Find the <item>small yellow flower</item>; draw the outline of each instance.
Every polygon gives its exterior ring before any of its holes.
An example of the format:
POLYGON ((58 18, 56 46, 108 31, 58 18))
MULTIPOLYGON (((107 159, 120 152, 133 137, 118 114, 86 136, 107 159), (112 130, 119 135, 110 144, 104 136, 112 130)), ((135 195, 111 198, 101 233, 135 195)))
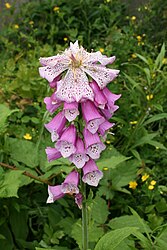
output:
POLYGON ((147 36, 145 35, 147 34, 142 34, 143 37, 147 36))
POLYGON ((27 133, 22 137, 27 140, 31 140, 32 138, 32 136, 28 133, 27 133))
POLYGON ((153 190, 154 188, 154 186, 153 185, 149 185, 148 188, 149 190, 153 190))
POLYGON ((56 5, 53 9, 54 12, 59 12, 60 8, 57 6, 56 5))
POLYGON ((5 7, 8 9, 12 8, 11 7, 10 3, 6 2, 8 3, 5 3, 5 7))
POLYGON ((17 24, 15 24, 14 27, 15 29, 19 29, 19 25, 17 24))
POLYGON ((156 150, 160 149, 158 148, 160 147, 156 146, 156 150))
POLYGON ((32 25, 35 23, 33 21, 29 21, 29 24, 32 25))
POLYGON ((147 10, 149 8, 146 6, 144 6, 144 9, 147 10))
POLYGON ((139 35, 136 37, 137 39, 139 43, 142 39, 143 38, 139 35))
POLYGON ((69 38, 65 37, 63 39, 65 42, 69 40, 67 39, 69 38))
POLYGON ((111 141, 110 140, 106 140, 106 144, 111 144, 111 141))
POLYGON ((156 185, 156 181, 154 180, 153 180, 149 183, 153 186, 156 185))
POLYGON ((103 170, 106 171, 109 169, 106 167, 104 167, 103 170))
POLYGON ((130 121, 130 124, 133 125, 137 124, 137 121, 130 121))
POLYGON ((143 42, 141 42, 141 44, 143 47, 145 43, 143 42))
POLYGON ((146 98, 149 102, 152 98, 153 100, 153 94, 149 94, 151 95, 147 95, 146 98))
POLYGON ((133 21, 137 20, 136 19, 136 16, 132 16, 131 19, 133 21))
POLYGON ((132 53, 134 54, 131 54, 131 57, 135 59, 137 57, 136 54, 132 53))
POLYGON ((155 78, 156 74, 154 72, 152 75, 153 80, 155 78))
POLYGON ((101 48, 98 50, 102 53, 105 51, 103 50, 105 49, 101 48))
POLYGON ((143 183, 145 181, 149 178, 149 175, 145 173, 141 178, 143 183))
POLYGON ((163 58, 162 63, 163 64, 167 64, 167 58, 163 58))
POLYGON ((134 189, 136 189, 137 185, 138 185, 136 181, 130 181, 129 184, 129 188, 134 189))

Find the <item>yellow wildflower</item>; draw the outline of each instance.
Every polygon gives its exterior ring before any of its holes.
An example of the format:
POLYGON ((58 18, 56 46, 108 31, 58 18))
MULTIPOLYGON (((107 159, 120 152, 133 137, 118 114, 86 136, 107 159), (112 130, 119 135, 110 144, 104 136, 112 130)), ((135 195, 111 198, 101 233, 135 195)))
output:
POLYGON ((153 190, 154 188, 154 186, 153 185, 149 185, 148 188, 149 190, 153 190))
POLYGON ((143 183, 145 181, 149 178, 149 175, 145 173, 141 178, 143 183))
POLYGON ((136 19, 136 16, 132 16, 131 19, 133 21, 137 20, 136 19))
POLYGON ((143 38, 139 35, 136 37, 137 39, 139 43, 142 39, 143 38))
POLYGON ((147 10, 149 8, 146 6, 144 6, 144 9, 147 10))
POLYGON ((167 64, 167 58, 163 58, 162 63, 163 64, 167 64))
POLYGON ((59 12, 59 9, 61 9, 57 6, 56 5, 53 9, 54 12, 59 12))
POLYGON ((131 54, 132 59, 133 58, 136 58, 137 57, 136 54, 132 53, 134 54, 131 54))
POLYGON ((32 25, 35 23, 33 21, 29 21, 29 24, 32 25))
POLYGON ((19 29, 19 25, 17 24, 15 24, 14 27, 15 29, 19 29))
POLYGON ((102 53, 105 51, 103 50, 105 49, 101 48, 98 50, 102 53))
POLYGON ((106 167, 104 167, 103 170, 106 171, 109 169, 106 167))
POLYGON ((152 75, 153 80, 155 78, 156 74, 154 72, 152 75))
POLYGON ((156 147, 157 151, 159 148, 157 145, 156 147))
POLYGON ((110 140, 106 140, 106 144, 111 144, 111 141, 110 140))
POLYGON ((31 140, 32 138, 32 136, 28 133, 27 133, 22 137, 27 140, 31 140))
POLYGON ((152 98, 153 100, 153 94, 149 94, 151 95, 147 95, 146 98, 149 102, 152 98))
POLYGON ((66 42, 68 39, 69 38, 65 37, 62 39, 66 42))
POLYGON ((5 3, 5 7, 8 9, 12 8, 11 7, 10 3, 6 2, 8 3, 5 3))
POLYGON ((153 180, 149 183, 154 186, 155 184, 156 186, 156 181, 154 180, 153 180))
POLYGON ((137 124, 137 121, 130 121, 130 124, 133 125, 137 124))
POLYGON ((137 185, 138 185, 136 181, 130 181, 129 184, 129 188, 134 189, 136 189, 137 185))

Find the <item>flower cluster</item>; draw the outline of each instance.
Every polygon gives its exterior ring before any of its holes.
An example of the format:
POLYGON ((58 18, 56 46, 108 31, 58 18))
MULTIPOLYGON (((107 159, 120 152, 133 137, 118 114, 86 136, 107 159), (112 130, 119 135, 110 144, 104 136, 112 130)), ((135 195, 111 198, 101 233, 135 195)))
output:
POLYGON ((79 47, 77 40, 74 44, 70 42, 70 47, 61 54, 46 58, 40 58, 41 67, 39 68, 39 72, 42 77, 48 80, 50 87, 54 90, 51 96, 44 99, 47 109, 52 115, 59 107, 59 111, 49 123, 45 124, 46 129, 51 133, 51 140, 55 143, 53 148, 47 146, 46 151, 48 161, 52 161, 61 157, 68 158, 74 165, 72 172, 66 178, 64 182, 60 185, 48 187, 49 198, 46 202, 51 203, 67 194, 74 195, 76 204, 81 208, 82 200, 82 195, 79 190, 78 185, 80 180, 79 169, 82 169, 82 181, 92 186, 97 186, 103 174, 96 165, 95 160, 99 158, 101 153, 106 147, 103 141, 105 140, 107 131, 114 125, 108 121, 119 107, 114 102, 122 96, 114 94, 107 89, 106 85, 117 77, 119 70, 107 68, 106 65, 114 62, 115 57, 109 57, 102 55, 100 51, 88 53, 83 47, 79 47))

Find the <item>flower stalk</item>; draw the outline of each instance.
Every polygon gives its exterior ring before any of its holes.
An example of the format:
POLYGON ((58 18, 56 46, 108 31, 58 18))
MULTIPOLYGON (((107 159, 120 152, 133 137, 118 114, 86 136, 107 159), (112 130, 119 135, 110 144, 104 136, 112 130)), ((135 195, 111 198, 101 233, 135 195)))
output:
POLYGON ((87 211, 88 213, 87 209, 86 194, 86 185, 82 180, 81 183, 81 188, 83 197, 82 206, 82 250, 88 250, 89 246, 88 241, 88 220, 87 211))

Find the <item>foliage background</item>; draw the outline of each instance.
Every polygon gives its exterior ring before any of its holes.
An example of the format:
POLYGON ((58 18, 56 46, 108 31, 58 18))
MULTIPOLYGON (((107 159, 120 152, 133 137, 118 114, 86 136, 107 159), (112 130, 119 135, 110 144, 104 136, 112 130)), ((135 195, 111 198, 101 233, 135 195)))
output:
POLYGON ((60 183, 70 170, 70 163, 62 159, 50 163, 46 161, 45 147, 51 144, 49 135, 43 126, 50 118, 45 109, 43 98, 51 94, 46 81, 40 78, 38 73, 39 57, 54 55, 68 47, 69 42, 77 40, 89 51, 98 49, 108 56, 116 55, 117 59, 113 66, 121 71, 119 77, 108 86, 112 92, 123 95, 118 102, 120 108, 112 119, 116 124, 106 141, 107 149, 98 162, 100 169, 104 171, 104 177, 98 188, 92 190, 88 189, 90 249, 102 250, 113 249, 156 249, 163 250, 167 248, 167 205, 166 201, 167 191, 166 183, 167 177, 167 153, 166 149, 167 133, 166 121, 167 115, 167 71, 167 61, 165 47, 165 42, 167 38, 167 2, 162 0, 151 0, 131 10, 131 3, 119 0, 82 0, 78 1, 52 0, 39 0, 19 3, 19 9, 17 1, 4 6, 1 14, 0 59, 1 72, 0 81, 0 184, 1 205, 0 210, 0 243, 1 249, 9 250, 18 249, 56 249, 60 250, 81 249, 81 213, 75 205, 73 199, 68 196, 50 205, 46 205, 47 193, 47 183, 60 183), (41 179, 39 181, 25 175, 31 175, 41 179), (145 181, 141 181, 144 174, 148 177, 145 181), (150 185, 154 179, 156 184, 150 185))

